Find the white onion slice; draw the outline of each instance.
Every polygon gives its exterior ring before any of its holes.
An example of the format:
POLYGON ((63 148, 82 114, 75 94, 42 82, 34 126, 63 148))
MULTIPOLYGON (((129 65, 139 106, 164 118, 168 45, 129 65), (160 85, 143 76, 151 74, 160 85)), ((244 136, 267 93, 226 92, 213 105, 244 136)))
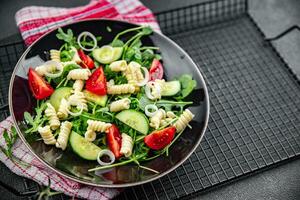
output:
POLYGON ((145 106, 145 113, 148 117, 152 117, 157 113, 158 109, 156 105, 152 104, 149 104, 145 106), (153 110, 155 111, 150 111, 153 110))
POLYGON ((104 166, 109 165, 115 162, 115 157, 112 151, 111 151, 107 149, 103 149, 105 150, 101 150, 98 154, 97 157, 97 161, 100 165, 104 166), (107 155, 109 157, 110 161, 108 162, 103 162, 101 159, 101 158, 103 155, 107 155))
POLYGON ((82 104, 78 104, 80 105, 80 110, 79 111, 75 113, 71 111, 70 111, 69 107, 71 106, 69 102, 68 101, 67 111, 70 115, 74 116, 78 116, 82 114, 83 110, 83 105, 82 104))
POLYGON ((138 83, 136 84, 139 86, 144 86, 146 83, 147 85, 147 83, 149 80, 149 73, 147 69, 148 68, 142 67, 141 68, 144 72, 144 79, 138 83))
POLYGON ((93 51, 97 46, 97 40, 95 36, 91 33, 87 31, 82 32, 79 36, 78 35, 77 42, 81 49, 85 50, 86 51, 93 51), (87 36, 91 38, 93 40, 94 44, 95 45, 91 48, 86 48, 81 45, 80 41, 83 36, 87 36))
POLYGON ((147 83, 145 87, 145 91, 146 95, 149 99, 154 100, 160 98, 161 90, 161 88, 159 84, 155 82, 151 81, 147 83), (160 97, 153 96, 151 91, 152 89, 156 90, 156 92, 159 96, 160 97))
POLYGON ((63 71, 63 65, 59 62, 51 60, 46 62, 42 65, 44 66, 46 70, 45 71, 45 76, 52 78, 56 78, 62 75, 63 71), (52 67, 55 67, 55 71, 56 70, 60 71, 57 73, 51 73, 48 71, 52 71, 52 67))

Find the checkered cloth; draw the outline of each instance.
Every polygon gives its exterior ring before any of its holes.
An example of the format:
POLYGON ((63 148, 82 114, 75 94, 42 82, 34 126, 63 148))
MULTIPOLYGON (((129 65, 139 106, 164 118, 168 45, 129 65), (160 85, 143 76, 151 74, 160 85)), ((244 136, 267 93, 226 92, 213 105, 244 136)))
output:
MULTIPOLYGON (((149 25, 154 29, 159 31, 159 27, 151 11, 140 3, 138 0, 92 0, 88 5, 74 8, 39 7, 35 6, 26 7, 20 10, 16 14, 16 21, 26 45, 29 45, 44 34, 60 26, 83 19, 94 18, 106 18, 123 20, 142 25, 149 25)), ((34 180, 43 185, 48 185, 48 180, 51 179, 51 187, 53 190, 60 191, 68 195, 88 199, 106 200, 114 198, 121 190, 97 187, 93 187, 77 183, 56 173, 52 170, 48 168, 33 155, 29 151, 19 138, 13 148, 13 156, 30 165, 21 165, 9 159, 5 154, 0 151, 0 160, 10 169, 17 174, 34 180)), ((5 141, 2 135, 4 130, 10 130, 13 125, 12 118, 8 117, 7 119, 0 123, 0 147, 6 147, 5 141)))

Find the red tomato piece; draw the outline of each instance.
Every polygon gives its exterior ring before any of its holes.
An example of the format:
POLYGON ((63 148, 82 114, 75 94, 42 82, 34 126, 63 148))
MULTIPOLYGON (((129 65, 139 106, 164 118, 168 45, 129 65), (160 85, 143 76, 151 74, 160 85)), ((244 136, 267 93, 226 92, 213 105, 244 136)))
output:
POLYGON ((54 91, 50 84, 42 77, 39 75, 37 73, 34 69, 30 68, 29 69, 28 76, 29 86, 31 91, 36 99, 44 99, 50 96, 54 91))
POLYGON ((93 61, 89 55, 86 55, 82 49, 79 49, 78 52, 78 54, 80 58, 82 61, 80 65, 84 68, 87 68, 92 69, 96 66, 95 65, 93 61))
POLYGON ((106 87, 106 78, 104 74, 103 68, 101 67, 100 67, 95 70, 86 82, 86 89, 91 92, 98 95, 106 95, 107 88, 106 87))
POLYGON ((122 140, 120 132, 117 126, 113 124, 112 125, 106 132, 106 137, 108 146, 111 151, 112 151, 116 158, 117 160, 120 156, 121 158, 120 148, 121 150, 121 142, 122 140))
POLYGON ((164 72, 163 67, 161 63, 158 59, 153 59, 149 72, 150 77, 150 81, 152 81, 156 79, 161 79, 163 78, 163 74, 164 72))
POLYGON ((169 144, 170 144, 174 137, 176 130, 177 129, 173 126, 171 126, 164 129, 156 131, 154 131, 145 137, 144 140, 145 144, 150 148, 154 150, 159 150, 164 148, 169 144))

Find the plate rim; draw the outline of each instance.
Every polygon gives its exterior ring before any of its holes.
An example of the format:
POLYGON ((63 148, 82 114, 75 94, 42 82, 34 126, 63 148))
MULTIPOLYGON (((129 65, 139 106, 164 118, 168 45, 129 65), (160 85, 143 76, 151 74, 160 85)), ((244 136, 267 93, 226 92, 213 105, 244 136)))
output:
POLYGON ((109 188, 122 188, 135 186, 140 185, 151 182, 160 178, 168 174, 176 169, 186 161, 199 146, 204 136, 207 129, 209 119, 210 111, 210 105, 209 96, 208 92, 207 85, 203 76, 199 69, 199 67, 188 54, 185 50, 184 50, 175 42, 164 34, 154 30, 153 31, 158 35, 174 45, 178 49, 183 53, 186 58, 196 67, 196 71, 204 84, 203 85, 204 93, 206 98, 204 100, 206 104, 206 112, 205 117, 204 126, 200 134, 201 135, 197 142, 187 155, 180 161, 169 169, 159 174, 148 179, 143 181, 139 181, 131 183, 111 184, 99 184, 93 183, 86 181, 78 179, 80 178, 73 177, 66 173, 50 165, 34 152, 22 133, 22 131, 20 130, 13 112, 12 99, 12 91, 13 85, 15 78, 17 69, 20 64, 21 60, 25 57, 31 48, 38 42, 49 34, 55 31, 59 28, 63 28, 67 26, 79 23, 91 21, 106 21, 126 23, 131 25, 138 26, 143 26, 125 21, 115 19, 101 18, 90 18, 66 24, 58 27, 46 33, 39 38, 30 45, 26 49, 16 63, 12 74, 10 80, 8 97, 9 107, 10 114, 11 114, 14 126, 16 129, 18 134, 22 141, 31 153, 40 161, 49 168, 63 177, 79 183, 91 186, 109 188))

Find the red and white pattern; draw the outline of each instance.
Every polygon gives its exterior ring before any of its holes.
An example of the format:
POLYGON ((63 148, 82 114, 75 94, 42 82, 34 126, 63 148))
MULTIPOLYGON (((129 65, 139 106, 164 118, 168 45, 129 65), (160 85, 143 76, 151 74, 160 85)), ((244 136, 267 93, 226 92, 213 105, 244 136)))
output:
POLYGON ((141 25, 147 25, 151 26, 155 30, 160 31, 158 24, 154 16, 150 10, 137 0, 91 0, 88 5, 74 8, 68 8, 46 7, 34 6, 26 7, 18 11, 15 16, 17 24, 20 30, 22 36, 26 44, 29 45, 44 34, 56 28, 67 24, 85 19, 94 18, 104 18, 122 20, 141 25))
MULTIPOLYGON (((123 20, 142 25, 149 25, 155 30, 160 31, 159 27, 152 12, 137 0, 91 0, 88 5, 74 8, 41 7, 35 6, 26 7, 16 12, 16 21, 26 45, 29 45, 44 34, 58 27, 84 19, 95 18, 105 18, 123 20)), ((30 165, 24 165, 13 162, 3 153, 0 150, 0 161, 4 163, 10 170, 17 174, 34 180, 43 185, 48 185, 48 179, 51 179, 51 187, 53 190, 60 191, 68 195, 75 197, 87 199, 104 200, 111 199, 119 194, 120 190, 83 185, 59 175, 39 161, 27 148, 18 138, 13 148, 13 156, 30 165)), ((5 141, 3 137, 3 130, 10 130, 13 125, 12 118, 8 117, 7 119, 0 123, 0 146, 5 148, 5 141)))

